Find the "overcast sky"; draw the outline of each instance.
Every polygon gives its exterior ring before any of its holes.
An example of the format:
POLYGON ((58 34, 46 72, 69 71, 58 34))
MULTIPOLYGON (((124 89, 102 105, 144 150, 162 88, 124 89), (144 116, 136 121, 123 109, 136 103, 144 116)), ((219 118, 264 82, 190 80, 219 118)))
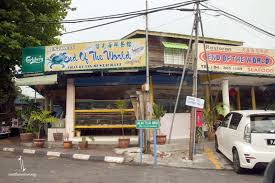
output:
MULTIPOLYGON (((202 13, 205 35, 209 37, 221 38, 241 41, 245 42, 245 46, 263 48, 275 49, 275 39, 255 31, 243 25, 222 16, 212 16, 217 14, 209 11, 202 13)), ((270 0, 209 0, 207 3, 240 17, 270 32, 275 33, 275 21, 274 17, 275 0, 270 0)), ((76 0, 72 0, 72 3, 71 7, 76 7, 77 11, 69 11, 68 15, 66 19, 70 19, 87 18, 107 15, 127 12, 145 9, 145 0, 102 0, 98 1, 76 0)), ((134 19, 97 28, 76 33, 64 35, 61 38, 63 43, 75 43, 102 40, 106 40, 119 39, 124 36, 137 29, 144 29, 145 25, 145 17, 139 17, 134 19)), ((191 25, 193 21, 193 14, 189 12, 171 11, 164 11, 149 15, 149 30, 187 34, 191 34, 191 25)), ((66 31, 71 31, 86 27, 92 26, 104 22, 87 22, 89 23, 71 24, 65 24, 66 31)), ((181 2, 185 2, 182 0, 148 0, 150 8, 181 2)))

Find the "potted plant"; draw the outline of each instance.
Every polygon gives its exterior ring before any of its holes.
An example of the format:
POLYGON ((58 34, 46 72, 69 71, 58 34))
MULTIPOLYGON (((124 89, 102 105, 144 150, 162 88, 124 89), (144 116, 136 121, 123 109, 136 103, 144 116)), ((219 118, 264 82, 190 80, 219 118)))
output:
POLYGON ((69 135, 67 132, 64 136, 64 140, 63 143, 64 149, 71 149, 73 145, 72 146, 72 141, 69 140, 69 135))
POLYGON ((54 141, 57 141, 55 142, 59 141, 63 141, 63 133, 61 132, 57 132, 57 128, 61 128, 61 124, 59 119, 59 123, 58 126, 55 127, 55 132, 53 134, 54 141))
POLYGON ((91 137, 87 137, 83 136, 82 139, 81 143, 80 141, 78 145, 79 149, 83 150, 88 148, 88 143, 87 138, 88 138, 93 141, 94 141, 94 137, 90 136, 91 137))
POLYGON ((37 147, 41 148, 44 147, 45 139, 40 138, 41 133, 41 129, 43 128, 45 124, 52 123, 54 123, 58 121, 58 118, 56 118, 52 116, 50 111, 42 110, 44 111, 34 111, 32 112, 30 117, 30 121, 32 124, 34 128, 33 128, 37 138, 35 139, 33 139, 34 146, 37 147))
POLYGON ((212 111, 209 109, 204 109, 203 114, 204 120, 207 124, 208 130, 207 134, 208 140, 212 141, 213 140, 215 139, 215 132, 214 127, 215 123, 217 120, 217 116, 224 116, 224 108, 222 103, 219 103, 214 106, 213 111, 212 111))
MULTIPOLYGON (((118 100, 120 101, 116 101, 115 106, 118 109, 120 109, 121 119, 122 125, 123 127, 124 123, 124 113, 127 106, 125 101, 123 100, 118 100)), ((129 147, 130 142, 130 138, 124 136, 124 128, 122 127, 122 138, 121 136, 118 140, 118 146, 121 148, 125 148, 129 147)))
MULTIPOLYGON (((160 120, 160 118, 164 116, 166 112, 163 107, 163 106, 155 104, 153 104, 153 118, 159 120, 160 120)), ((161 135, 159 130, 157 131, 156 140, 158 145, 164 145, 166 142, 166 135, 162 134, 161 135)))
POLYGON ((33 139, 33 127, 29 120, 31 113, 35 108, 31 105, 19 111, 16 111, 17 118, 21 121, 23 122, 22 131, 20 133, 20 140, 23 142, 31 142, 33 139))
POLYGON ((33 139, 33 128, 31 124, 27 122, 23 125, 22 132, 20 134, 20 140, 23 142, 31 142, 33 139))

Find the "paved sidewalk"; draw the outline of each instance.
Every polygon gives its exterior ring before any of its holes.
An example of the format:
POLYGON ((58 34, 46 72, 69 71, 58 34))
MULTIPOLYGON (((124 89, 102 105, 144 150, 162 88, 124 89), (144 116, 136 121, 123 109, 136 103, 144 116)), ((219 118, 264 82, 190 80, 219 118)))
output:
POLYGON ((0 150, 2 151, 11 152, 19 154, 28 154, 40 156, 53 156, 55 157, 66 158, 84 160, 90 160, 110 162, 117 163, 123 163, 125 158, 121 155, 116 154, 113 150, 116 146, 114 145, 107 145, 89 144, 89 148, 85 150, 82 150, 78 149, 78 145, 74 144, 72 149, 64 149, 63 146, 63 142, 48 142, 45 144, 45 148, 37 148, 33 147, 31 142, 29 143, 20 143, 20 139, 16 137, 11 137, 13 138, 1 139, 0 140, 0 150))
MULTIPOLYGON (((89 144, 89 149, 85 150, 79 150, 76 143, 72 149, 63 149, 63 142, 48 142, 45 148, 36 148, 32 147, 32 143, 20 143, 19 138, 9 138, 7 139, 0 139, 0 150, 21 154, 32 154, 40 156, 53 156, 62 158, 66 158, 84 160, 92 160, 119 163, 136 164, 140 164, 140 151, 138 147, 132 147, 124 149, 117 148, 116 145, 89 144)), ((231 163, 221 154, 215 152, 214 146, 214 142, 210 142, 206 140, 202 140, 199 144, 196 144, 195 154, 193 161, 188 160, 188 139, 175 141, 170 144, 160 145, 157 146, 157 164, 164 166, 188 168, 199 169, 231 170, 232 168, 231 163)), ((154 160, 152 152, 151 154, 143 154, 142 165, 154 165, 154 160)), ((151 151, 153 152, 153 147, 151 147, 151 151)))
MULTIPOLYGON (((189 149, 188 139, 176 141, 170 144, 161 145, 157 146, 157 164, 160 165, 174 167, 190 168, 197 169, 203 169, 226 170, 231 170, 232 168, 230 163, 223 155, 219 154, 214 151, 214 142, 210 142, 206 140, 201 140, 200 144, 196 144, 196 148, 195 153, 193 160, 194 161, 188 160, 188 147, 189 149)), ((118 154, 123 154, 125 158, 125 162, 131 163, 140 164, 140 149, 137 147, 131 147, 133 148, 121 149, 116 148, 115 151, 118 154)), ((150 154, 143 154, 142 159, 142 163, 145 164, 153 165, 154 163, 153 153, 150 154)), ((153 152, 153 148, 151 145, 151 151, 153 152)))

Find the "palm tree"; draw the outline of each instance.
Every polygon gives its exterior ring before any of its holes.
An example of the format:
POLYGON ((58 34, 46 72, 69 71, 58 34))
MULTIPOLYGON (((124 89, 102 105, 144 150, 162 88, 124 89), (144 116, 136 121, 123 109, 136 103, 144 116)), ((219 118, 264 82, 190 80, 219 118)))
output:
POLYGON ((40 135, 41 131, 42 128, 45 124, 58 122, 59 119, 55 117, 52 116, 50 111, 42 110, 44 111, 34 111, 32 112, 29 120, 30 120, 30 124, 31 123, 37 128, 34 128, 34 129, 37 134, 37 138, 40 139, 40 135))

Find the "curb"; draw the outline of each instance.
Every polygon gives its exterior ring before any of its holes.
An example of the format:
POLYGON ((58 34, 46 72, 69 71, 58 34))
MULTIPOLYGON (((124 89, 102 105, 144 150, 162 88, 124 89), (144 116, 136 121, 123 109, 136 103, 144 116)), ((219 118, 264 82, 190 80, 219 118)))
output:
POLYGON ((19 149, 7 147, 3 147, 5 148, 1 148, 0 150, 6 152, 10 152, 20 154, 24 154, 41 156, 54 157, 65 158, 77 160, 94 161, 101 161, 109 163, 118 163, 120 164, 124 163, 124 157, 103 156, 93 156, 89 154, 70 153, 65 153, 54 151, 48 151, 37 149, 19 149))

